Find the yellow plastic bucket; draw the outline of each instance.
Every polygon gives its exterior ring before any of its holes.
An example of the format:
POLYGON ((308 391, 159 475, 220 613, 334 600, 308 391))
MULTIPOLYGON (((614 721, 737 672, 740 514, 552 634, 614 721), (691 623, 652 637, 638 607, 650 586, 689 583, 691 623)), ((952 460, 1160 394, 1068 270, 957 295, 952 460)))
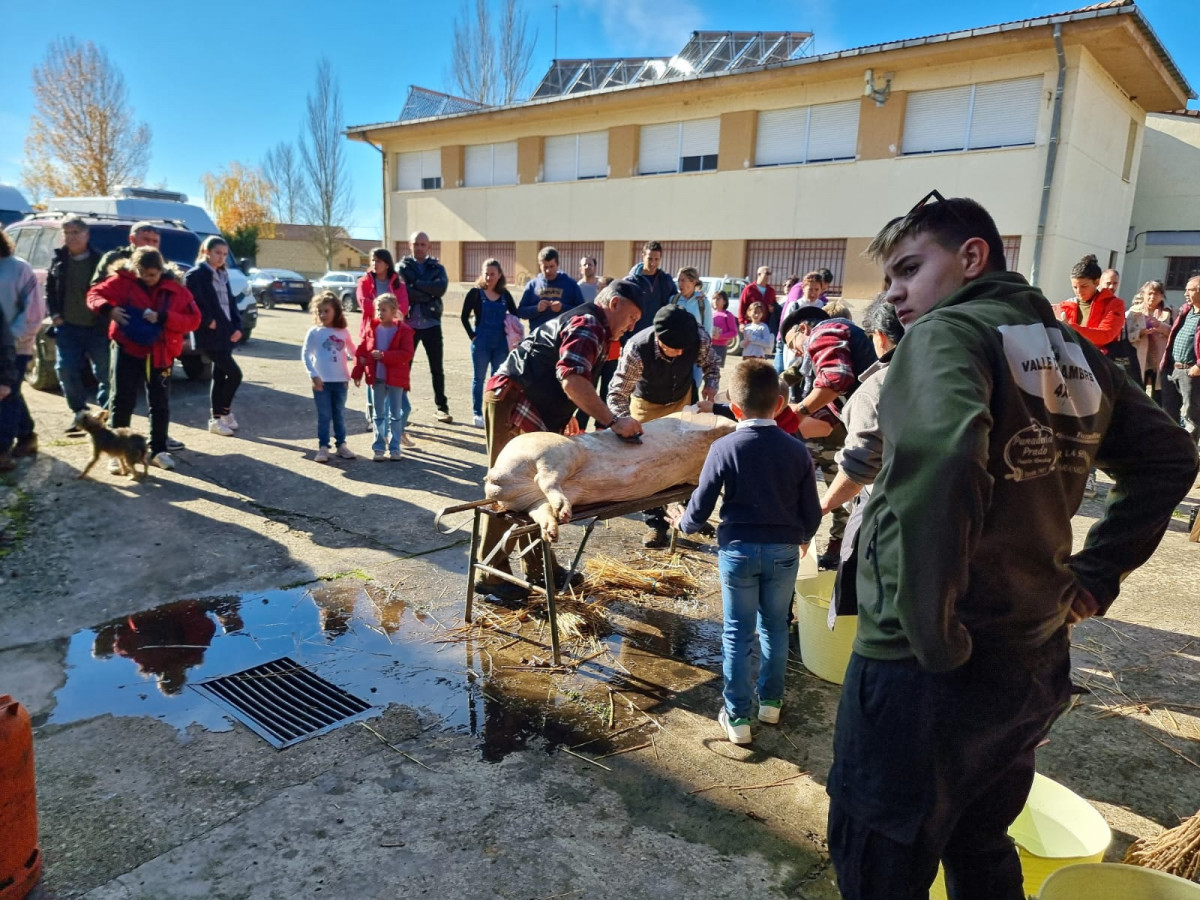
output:
MULTIPOLYGON (((1017 844, 1024 880, 1024 890, 1027 895, 1037 896, 1043 884, 1051 874, 1066 867, 1086 863, 1099 863, 1111 840, 1111 832, 1105 820, 1091 804, 1064 786, 1040 774, 1036 774, 1027 804, 1007 832, 1017 844)), ((945 900, 947 896, 941 868, 929 895, 934 900, 945 900)), ((1100 900, 1093 896, 1084 900, 1100 900)))
POLYGON ((1200 900, 1200 886, 1177 876, 1145 868, 1120 864, 1090 863, 1070 866, 1054 872, 1043 884, 1038 900, 1200 900))
POLYGON ((832 631, 828 627, 827 622, 836 574, 830 570, 813 575, 803 576, 797 579, 797 626, 802 662, 811 672, 824 680, 842 685, 857 631, 857 616, 839 616, 832 631))

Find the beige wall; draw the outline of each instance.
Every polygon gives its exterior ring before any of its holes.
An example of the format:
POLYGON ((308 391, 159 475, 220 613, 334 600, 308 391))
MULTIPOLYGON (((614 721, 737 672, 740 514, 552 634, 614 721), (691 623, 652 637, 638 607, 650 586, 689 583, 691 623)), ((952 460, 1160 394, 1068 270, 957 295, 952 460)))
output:
POLYGON ((639 125, 619 125, 609 128, 608 156, 609 160, 609 178, 626 178, 636 174, 639 146, 639 125))
POLYGON ((519 184, 533 184, 541 180, 543 157, 543 149, 544 139, 540 136, 527 136, 518 139, 517 155, 519 184))
POLYGON ((863 97, 861 103, 857 155, 860 160, 887 159, 894 157, 900 153, 907 93, 903 91, 892 91, 887 101, 881 107, 872 98, 863 97))
POLYGON ((272 240, 258 239, 257 268, 280 268, 292 270, 307 277, 319 277, 329 270, 352 270, 365 269, 366 260, 363 254, 351 247, 344 245, 335 251, 332 267, 327 268, 324 255, 321 249, 314 244, 306 241, 272 240))
POLYGON ((701 274, 709 274, 721 277, 726 276, 739 277, 743 274, 745 265, 745 242, 741 240, 714 240, 711 245, 710 272, 701 274))
POLYGON ((617 278, 621 277, 628 273, 635 263, 631 242, 627 240, 604 240, 604 266, 605 270, 602 274, 617 278))
POLYGON ((718 168, 723 171, 748 168, 754 165, 758 111, 753 109, 727 113, 721 115, 718 160, 718 168))

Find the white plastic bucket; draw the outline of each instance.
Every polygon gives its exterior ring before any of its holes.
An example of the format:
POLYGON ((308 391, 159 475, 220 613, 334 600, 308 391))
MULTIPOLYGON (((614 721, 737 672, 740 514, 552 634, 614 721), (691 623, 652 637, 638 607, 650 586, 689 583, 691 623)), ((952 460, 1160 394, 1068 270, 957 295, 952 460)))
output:
POLYGON ((1177 876, 1145 868, 1120 864, 1090 863, 1070 866, 1057 870, 1045 880, 1038 900, 1200 900, 1200 886, 1177 876))

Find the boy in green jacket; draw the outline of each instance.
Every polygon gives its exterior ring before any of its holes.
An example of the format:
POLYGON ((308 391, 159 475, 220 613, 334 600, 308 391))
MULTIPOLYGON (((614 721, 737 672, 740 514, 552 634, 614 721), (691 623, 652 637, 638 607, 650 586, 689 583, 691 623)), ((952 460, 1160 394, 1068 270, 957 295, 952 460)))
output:
POLYGON ((1149 559, 1197 472, 1197 458, 1188 436, 1094 346, 1057 322, 1049 302, 1019 274, 1005 271, 1002 241, 991 217, 977 202, 931 194, 906 216, 891 221, 874 240, 869 251, 883 265, 888 299, 907 328, 880 396, 879 419, 884 442, 883 465, 860 527, 858 585, 859 630, 839 706, 830 779, 829 845, 844 898, 924 897, 942 861, 951 898, 1024 898, 1018 855, 1006 832, 1027 799, 1034 775, 1034 750, 1066 707, 1070 691, 1068 625, 1108 610, 1125 575, 1149 559), (1084 548, 1073 556, 1071 522, 1093 464, 1115 479, 1103 517, 1090 530, 1084 548), (1144 466, 1146 447, 1156 447, 1154 467, 1144 466))

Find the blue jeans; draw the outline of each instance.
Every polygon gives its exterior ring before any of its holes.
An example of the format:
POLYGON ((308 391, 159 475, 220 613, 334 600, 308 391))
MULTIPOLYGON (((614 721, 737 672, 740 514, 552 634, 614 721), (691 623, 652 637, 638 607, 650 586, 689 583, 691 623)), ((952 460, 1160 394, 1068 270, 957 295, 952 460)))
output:
POLYGON ((379 452, 387 449, 394 453, 400 452, 401 441, 410 408, 407 398, 407 392, 403 387, 389 386, 378 382, 367 387, 369 405, 374 413, 374 441, 372 447, 373 451, 379 452), (390 424, 390 443, 388 439, 389 431, 390 424))
POLYGON ((482 400, 483 390, 488 374, 488 366, 493 374, 504 361, 508 354, 507 340, 502 332, 498 337, 478 334, 471 346, 471 352, 473 367, 472 396, 473 412, 474 416, 482 416, 482 400))
POLYGON ((16 379, 9 385, 11 392, 0 404, 0 453, 10 451, 14 440, 25 440, 33 436, 34 424, 21 393, 25 372, 32 357, 28 355, 16 355, 15 360, 16 379))
POLYGON ((87 392, 84 386, 82 374, 85 365, 90 363, 92 372, 98 384, 96 403, 102 407, 107 407, 109 402, 110 380, 110 342, 106 331, 96 328, 65 324, 56 328, 56 357, 55 370, 70 410, 75 413, 85 410, 87 405, 87 392))
POLYGON ((730 719, 750 718, 752 712, 754 636, 757 626, 761 656, 756 692, 760 700, 783 700, 788 648, 788 613, 798 571, 799 552, 797 545, 735 542, 719 547, 718 558, 724 614, 723 649, 724 700, 730 719))
POLYGON ((323 382, 323 389, 319 391, 314 388, 313 393, 318 419, 318 440, 320 448, 330 447, 330 427, 331 421, 336 445, 344 443, 346 439, 344 412, 348 389, 348 382, 323 382))

